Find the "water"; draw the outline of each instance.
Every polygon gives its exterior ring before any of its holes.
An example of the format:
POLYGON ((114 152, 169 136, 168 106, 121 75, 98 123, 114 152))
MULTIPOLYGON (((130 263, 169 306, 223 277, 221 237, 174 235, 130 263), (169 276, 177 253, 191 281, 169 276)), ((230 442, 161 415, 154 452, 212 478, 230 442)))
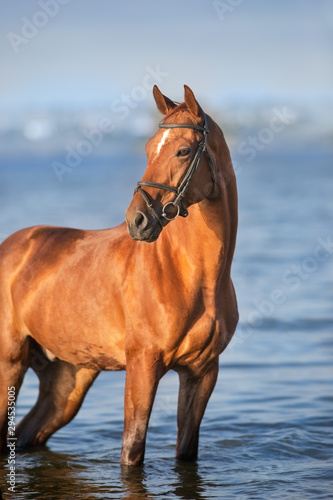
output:
MULTIPOLYGON (((332 290, 333 260, 329 245, 333 238, 332 153, 313 149, 303 153, 261 151, 251 164, 238 157, 241 168, 238 172, 240 216, 239 233, 233 271, 241 318, 239 326, 232 342, 221 358, 219 379, 201 426, 199 461, 195 464, 179 463, 174 460, 178 376, 171 371, 161 381, 149 427, 145 464, 137 468, 121 468, 119 464, 122 440, 124 373, 102 373, 88 394, 80 412, 70 424, 52 437, 45 448, 16 454, 16 494, 11 496, 6 483, 7 463, 3 458, 0 479, 4 498, 27 499, 215 499, 333 499, 333 440, 332 433, 333 381, 332 290)), ((145 164, 142 148, 120 151, 109 157, 88 157, 59 183, 51 167, 52 159, 43 157, 3 158, 0 166, 1 186, 0 237, 4 237, 20 227, 43 223, 90 228, 108 227, 122 221, 136 181, 141 177, 145 164)), ((37 394, 37 381, 33 372, 28 372, 17 403, 18 421, 32 406, 37 394)))

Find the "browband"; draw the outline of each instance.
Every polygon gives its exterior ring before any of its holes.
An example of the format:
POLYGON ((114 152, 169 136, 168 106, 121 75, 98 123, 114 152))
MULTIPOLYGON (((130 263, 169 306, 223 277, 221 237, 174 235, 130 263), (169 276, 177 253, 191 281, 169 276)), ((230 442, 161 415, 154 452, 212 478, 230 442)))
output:
POLYGON ((209 131, 206 127, 198 126, 200 125, 181 123, 168 123, 160 122, 158 126, 160 127, 158 128, 189 128, 207 133, 209 133, 209 131))

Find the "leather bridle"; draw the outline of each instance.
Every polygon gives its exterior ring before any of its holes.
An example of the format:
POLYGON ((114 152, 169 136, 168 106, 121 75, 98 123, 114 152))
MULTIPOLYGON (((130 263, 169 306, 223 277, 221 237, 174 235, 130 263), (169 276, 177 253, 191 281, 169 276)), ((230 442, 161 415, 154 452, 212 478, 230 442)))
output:
POLYGON ((216 176, 213 161, 207 149, 207 136, 209 132, 207 122, 207 117, 205 113, 204 118, 204 126, 184 123, 160 123, 158 128, 165 128, 169 129, 174 128, 189 128, 203 132, 203 138, 199 143, 193 159, 190 164, 185 174, 178 187, 170 186, 166 184, 158 183, 147 181, 139 181, 134 191, 140 193, 146 203, 149 210, 161 226, 160 217, 155 210, 151 201, 151 196, 140 186, 143 186, 161 189, 175 193, 176 196, 174 200, 165 204, 162 209, 161 216, 162 217, 169 221, 175 220, 180 215, 183 217, 187 217, 188 213, 187 209, 182 202, 190 185, 194 174, 198 168, 202 157, 204 153, 207 155, 210 172, 213 185, 212 190, 213 192, 216 181, 216 176), (176 207, 176 215, 172 217, 167 216, 166 209, 171 206, 176 207))

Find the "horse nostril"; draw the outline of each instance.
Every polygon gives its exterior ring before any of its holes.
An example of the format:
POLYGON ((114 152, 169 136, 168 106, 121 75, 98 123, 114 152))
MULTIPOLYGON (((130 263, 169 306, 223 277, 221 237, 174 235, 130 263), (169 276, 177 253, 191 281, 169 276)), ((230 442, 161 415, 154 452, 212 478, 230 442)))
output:
POLYGON ((138 212, 135 218, 134 222, 136 227, 139 228, 146 225, 147 218, 146 217, 143 213, 139 212, 138 212))

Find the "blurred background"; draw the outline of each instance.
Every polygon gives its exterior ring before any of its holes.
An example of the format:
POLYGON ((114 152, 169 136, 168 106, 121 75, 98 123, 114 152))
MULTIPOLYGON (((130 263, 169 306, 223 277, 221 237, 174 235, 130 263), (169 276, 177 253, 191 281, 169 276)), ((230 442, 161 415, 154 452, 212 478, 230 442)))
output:
MULTIPOLYGON (((239 189, 239 229, 233 271, 241 318, 234 339, 221 359, 223 381, 214 394, 204 428, 208 469, 192 483, 200 490, 181 498, 200 498, 203 490, 211 499, 224 483, 217 465, 227 456, 230 498, 246 498, 251 490, 257 499, 267 486, 262 498, 328 498, 332 482, 332 436, 332 378, 333 174, 333 5, 330 0, 218 0, 120 1, 98 0, 28 0, 1 3, 0 30, 1 75, 0 84, 0 241, 23 226, 49 224, 96 229, 121 224, 135 185, 145 170, 144 142, 155 132, 160 117, 150 92, 155 82, 169 98, 182 102, 184 84, 190 85, 201 105, 222 127, 231 150, 239 189), (221 400, 226 407, 229 426, 222 429, 225 440, 215 442, 221 419, 221 400), (214 461, 207 457, 214 446, 214 461)), ((174 400, 178 383, 171 377, 161 394, 154 419, 156 434, 164 424, 163 438, 173 450, 176 429, 168 424, 175 416, 174 400)), ((98 424, 96 399, 90 399, 81 413, 81 451, 87 454, 91 446, 84 430, 93 422, 97 446, 102 446, 105 440, 98 424)), ((152 467, 149 485, 159 497, 172 479, 152 467), (151 486, 159 474, 162 488, 151 486)), ((64 429, 51 442, 52 450, 72 450, 76 443, 64 429)), ((101 394, 105 394, 109 378, 98 379, 101 394)), ((87 465, 86 479, 90 486, 90 466, 78 459, 78 468, 87 465)), ((99 467, 107 467, 109 457, 107 449, 99 467)), ((97 483, 107 488, 106 475, 99 476, 97 483)), ((34 401, 28 390, 23 409, 34 401)), ((122 422, 121 402, 114 421, 122 422)), ((114 497, 101 492, 101 498, 120 498, 119 490, 114 497)), ((30 378, 27 383, 34 389, 37 380, 30 378)), ((192 480, 185 475, 184 486, 192 480)), ((117 395, 122 401, 122 388, 117 395)))
POLYGON ((184 83, 192 86, 199 99, 215 116, 219 114, 223 127, 235 134, 242 128, 265 126, 271 109, 278 106, 288 106, 295 114, 292 127, 284 137, 285 142, 296 128, 301 140, 332 140, 333 80, 332 40, 333 34, 333 7, 329 0, 298 0, 274 2, 259 0, 170 1, 166 7, 162 2, 140 1, 113 2, 102 0, 94 3, 86 0, 27 0, 19 2, 2 2, 0 19, 2 75, 0 85, 1 151, 11 152, 15 143, 21 148, 60 153, 65 146, 81 139, 83 129, 91 130, 98 125, 98 119, 110 119, 115 129, 109 132, 106 143, 121 132, 139 136, 150 134, 154 128, 149 118, 154 108, 150 90, 154 83, 158 83, 165 93, 175 99, 182 100, 184 83))

